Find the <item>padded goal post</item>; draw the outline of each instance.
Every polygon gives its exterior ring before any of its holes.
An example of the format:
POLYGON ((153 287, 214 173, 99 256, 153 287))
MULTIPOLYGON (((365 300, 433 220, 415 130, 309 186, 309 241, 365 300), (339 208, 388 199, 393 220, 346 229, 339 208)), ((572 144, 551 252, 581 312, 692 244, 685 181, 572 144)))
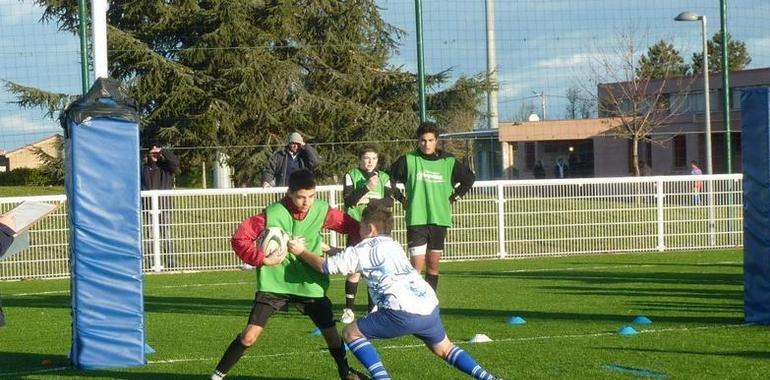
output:
POLYGON ((770 323, 770 88, 744 89, 741 98, 741 129, 744 196, 744 313, 745 322, 765 324, 770 323))
POLYGON ((63 114, 62 125, 65 130, 65 185, 69 210, 72 313, 72 335, 71 358, 75 366, 82 369, 129 367, 145 364, 141 230, 139 140, 138 116, 133 102, 122 94, 118 83, 100 78, 84 97, 70 105, 63 114))

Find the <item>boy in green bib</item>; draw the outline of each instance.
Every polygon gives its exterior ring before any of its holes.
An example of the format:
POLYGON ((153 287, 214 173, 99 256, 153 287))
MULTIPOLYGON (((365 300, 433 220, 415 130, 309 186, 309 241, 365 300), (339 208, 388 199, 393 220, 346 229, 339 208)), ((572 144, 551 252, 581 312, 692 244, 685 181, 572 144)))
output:
POLYGON ((358 373, 349 368, 341 338, 336 328, 331 302, 326 294, 329 284, 328 275, 319 273, 291 254, 282 258, 267 257, 254 242, 265 228, 279 227, 294 238, 303 238, 309 250, 320 256, 322 244, 321 229, 325 228, 346 234, 353 241, 359 241, 359 223, 343 212, 330 208, 327 202, 316 199, 314 174, 304 168, 290 174, 287 194, 283 199, 266 207, 264 211, 243 221, 232 237, 232 246, 236 254, 245 262, 257 268, 257 289, 254 302, 246 327, 229 345, 211 377, 212 380, 221 380, 239 360, 247 348, 254 344, 273 313, 284 308, 289 303, 295 303, 319 328, 336 363, 341 380, 359 380, 358 373))
POLYGON ((440 257, 443 252, 447 228, 451 226, 451 203, 457 201, 469 191, 475 181, 475 175, 469 168, 457 160, 453 155, 437 149, 439 133, 437 123, 423 121, 417 129, 418 149, 402 156, 393 163, 390 173, 394 198, 402 203, 406 211, 405 219, 407 228, 407 244, 412 266, 420 273, 427 264, 425 279, 435 291, 438 283, 440 257), (406 193, 405 197, 395 185, 402 182, 406 193))
MULTIPOLYGON (((393 202, 389 175, 382 170, 378 170, 379 156, 377 148, 373 145, 366 145, 359 152, 359 166, 346 173, 343 186, 343 196, 346 213, 356 220, 361 221, 363 211, 370 205, 388 208, 392 207, 393 202)), ((353 308, 361 273, 353 273, 346 277, 345 290, 345 307, 340 321, 349 325, 355 318, 353 308)), ((353 242, 349 241, 347 246, 353 246, 353 242)), ((374 305, 369 301, 369 310, 374 305)))

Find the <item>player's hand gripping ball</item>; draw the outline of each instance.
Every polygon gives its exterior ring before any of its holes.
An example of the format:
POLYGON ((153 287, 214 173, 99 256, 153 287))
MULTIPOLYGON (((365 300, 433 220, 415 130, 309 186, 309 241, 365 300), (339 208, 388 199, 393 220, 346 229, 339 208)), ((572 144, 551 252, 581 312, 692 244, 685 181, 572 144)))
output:
POLYGON ((280 228, 276 227, 268 227, 259 236, 256 242, 265 255, 265 265, 273 265, 282 262, 288 252, 287 244, 290 239, 289 235, 280 228))

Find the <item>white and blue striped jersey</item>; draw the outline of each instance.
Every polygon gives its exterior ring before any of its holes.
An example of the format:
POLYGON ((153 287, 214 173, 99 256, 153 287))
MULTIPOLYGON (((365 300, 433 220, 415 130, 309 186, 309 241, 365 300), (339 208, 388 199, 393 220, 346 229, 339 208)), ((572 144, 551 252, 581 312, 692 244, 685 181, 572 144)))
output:
POLYGON ((329 274, 341 274, 346 275, 351 273, 360 272, 368 284, 369 292, 374 303, 381 309, 388 309, 420 315, 429 315, 438 306, 438 300, 434 291, 416 270, 411 265, 401 245, 390 237, 385 235, 365 239, 354 247, 348 247, 338 254, 327 258, 324 267, 324 271, 329 274))

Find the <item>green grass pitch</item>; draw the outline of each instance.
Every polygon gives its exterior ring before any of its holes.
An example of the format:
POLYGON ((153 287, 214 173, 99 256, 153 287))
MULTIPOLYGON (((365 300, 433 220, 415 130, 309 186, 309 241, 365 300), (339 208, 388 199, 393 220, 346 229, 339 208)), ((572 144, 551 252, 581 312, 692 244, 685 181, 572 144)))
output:
MULTIPOLYGON (((449 336, 492 372, 505 378, 548 379, 616 379, 639 378, 700 379, 766 379, 770 370, 770 330, 765 326, 743 325, 743 286, 741 251, 711 251, 707 252, 656 253, 443 263, 439 291, 443 320, 449 336), (627 337, 617 335, 619 327, 630 324, 637 314, 651 318, 651 325, 633 325, 641 333, 627 337), (476 333, 487 334, 494 342, 475 344, 467 342, 476 333), (514 314, 526 319, 526 324, 515 326, 505 323, 514 314)), ((67 367, 71 332, 70 304, 68 280, 42 280, 0 283, 8 325, 0 329, 0 378, 43 379, 206 379, 224 350, 246 321, 254 291, 254 272, 217 272, 153 275, 145 276, 146 333, 148 342, 157 352, 146 357, 149 362, 145 367, 82 372, 67 367)), ((333 379, 336 371, 320 337, 311 335, 312 323, 294 310, 272 318, 261 338, 232 371, 228 379, 333 379)), ((395 379, 462 379, 466 377, 435 357, 412 336, 375 343, 387 368, 395 379)), ((334 277, 329 293, 339 315, 343 298, 343 277, 334 277)), ((349 361, 358 369, 362 368, 351 354, 349 361)), ((359 314, 366 296, 359 294, 359 314)))

